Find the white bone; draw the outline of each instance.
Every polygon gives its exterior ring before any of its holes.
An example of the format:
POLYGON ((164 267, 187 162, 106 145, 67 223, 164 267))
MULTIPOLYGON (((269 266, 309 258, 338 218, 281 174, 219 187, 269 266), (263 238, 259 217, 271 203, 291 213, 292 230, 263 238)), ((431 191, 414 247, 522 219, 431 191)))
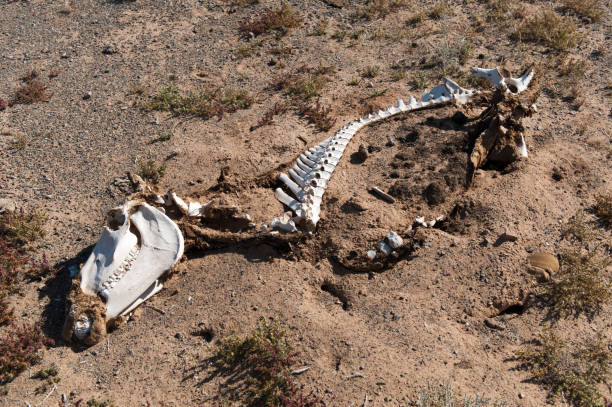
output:
POLYGON ((533 67, 529 67, 521 77, 517 78, 512 77, 508 78, 508 83, 516 88, 516 93, 522 93, 527 88, 531 81, 534 75, 533 67))
POLYGON ((519 147, 520 153, 523 158, 527 158, 528 157, 528 153, 527 148, 523 134, 521 134, 521 144, 519 147))
POLYGON ((506 87, 505 80, 501 74, 498 68, 487 69, 475 67, 473 67, 473 75, 486 79, 490 81, 497 87, 506 87))
MULTIPOLYGON (((445 79, 443 83, 433 88, 428 92, 424 92, 420 102, 411 95, 407 106, 401 98, 397 102, 397 106, 392 106, 356 120, 342 127, 331 137, 324 140, 316 146, 310 148, 298 157, 296 164, 288 172, 291 178, 286 174, 281 174, 279 178, 289 189, 295 198, 293 198, 279 189, 274 193, 278 200, 293 210, 296 222, 300 223, 305 222, 314 228, 319 220, 322 197, 333 172, 342 157, 344 151, 353 137, 359 129, 369 124, 406 111, 449 102, 454 100, 459 104, 465 104, 478 92, 474 90, 463 88, 450 79, 445 79)), ((497 68, 489 69, 473 68, 474 75, 485 78, 491 81, 497 86, 510 92, 503 77, 497 68)), ((533 76, 533 69, 529 68, 520 78, 509 78, 508 82, 520 92, 528 86, 533 76)), ((424 217, 418 217, 414 222, 426 227, 435 225, 436 219, 426 223, 424 217)), ((521 154, 526 156, 527 152, 525 144, 522 137, 521 154)))
POLYGON ((277 188, 275 191, 275 196, 277 200, 284 204, 288 207, 293 211, 296 212, 301 209, 301 207, 300 202, 292 198, 284 192, 281 188, 277 188))
POLYGON ((151 286, 156 287, 155 283, 164 273, 172 268, 183 254, 184 244, 182 235, 176 224, 159 210, 144 203, 129 201, 121 207, 111 211, 109 215, 109 223, 111 227, 119 221, 122 225, 115 230, 106 227, 91 254, 81 269, 81 290, 87 295, 99 295, 106 300, 106 318, 110 320, 126 313, 155 293, 149 290, 151 286), (137 235, 129 230, 135 228, 137 235))
POLYGON ((292 233, 298 231, 294 222, 291 218, 291 212, 287 212, 281 217, 275 218, 271 221, 270 226, 272 229, 279 230, 285 232, 292 233))
POLYGON ((300 193, 301 189, 298 185, 289 178, 286 174, 282 173, 279 176, 280 181, 281 181, 290 189, 292 193, 296 196, 300 193))

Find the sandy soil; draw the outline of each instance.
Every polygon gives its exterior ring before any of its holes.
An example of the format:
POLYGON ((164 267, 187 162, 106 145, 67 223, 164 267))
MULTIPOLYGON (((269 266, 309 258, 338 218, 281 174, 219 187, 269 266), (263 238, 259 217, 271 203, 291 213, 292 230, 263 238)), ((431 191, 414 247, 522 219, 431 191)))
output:
MULTIPOLYGON (((48 102, 12 106, 0 112, 0 197, 10 198, 23 207, 43 209, 48 215, 47 236, 37 249, 64 271, 59 277, 27 286, 23 295, 12 298, 19 320, 31 322, 45 318, 44 331, 56 340, 56 346, 45 351, 41 367, 56 363, 62 379, 44 405, 57 405, 64 393, 72 406, 78 399, 111 398, 120 406, 209 406, 219 390, 233 391, 223 377, 212 377, 209 361, 220 337, 252 330, 260 319, 279 316, 301 354, 301 364, 311 367, 297 381, 321 396, 328 406, 362 405, 366 391, 373 406, 404 406, 416 401, 418 389, 430 381, 450 381, 459 394, 482 394, 511 406, 544 406, 547 393, 511 360, 513 353, 550 323, 546 306, 520 307, 537 283, 524 267, 529 250, 557 253, 566 243, 561 236, 564 223, 580 208, 591 222, 594 195, 611 189, 610 4, 600 22, 578 24, 584 41, 569 53, 559 54, 542 45, 514 42, 500 24, 488 23, 476 30, 474 20, 489 13, 483 2, 452 3, 452 14, 414 26, 406 22, 420 9, 427 10, 435 3, 424 1, 371 22, 349 22, 358 1, 339 9, 317 0, 291 2, 304 18, 303 24, 281 39, 265 34, 251 56, 241 58, 236 50, 249 44, 239 36, 238 23, 277 3, 269 0, 250 7, 219 0, 123 1, 84 0, 72 3, 68 14, 63 1, 0 1, 0 95, 9 95, 26 72, 36 68, 53 94, 48 102), (287 256, 266 243, 186 254, 164 289, 102 342, 88 349, 68 346, 59 337, 70 280, 66 268, 83 262, 100 235, 106 211, 122 202, 129 193, 125 173, 137 170, 136 162, 150 156, 168 167, 159 187, 185 195, 204 195, 225 165, 245 177, 276 169, 362 114, 366 105, 385 106, 423 91, 414 89, 412 79, 419 71, 434 76, 423 62, 468 39, 474 48, 457 72, 468 72, 470 66, 503 66, 516 73, 534 63, 541 88, 537 114, 525 121, 529 156, 510 171, 479 170, 470 189, 463 188, 468 128, 451 119, 457 108, 452 107, 404 115, 363 130, 353 139, 327 190, 311 254, 287 256), (272 78, 302 66, 334 65, 337 69, 320 100, 331 107, 337 122, 328 135, 319 131, 291 112, 275 117, 275 124, 250 130, 268 108, 285 96, 268 88, 272 78), (257 100, 251 108, 226 115, 221 119, 177 118, 163 112, 145 112, 133 87, 144 86, 148 95, 171 82, 183 90, 213 85, 249 90, 257 100), (416 216, 450 215, 454 208, 466 210, 441 229, 419 229, 414 250, 376 273, 346 267, 352 251, 361 256, 391 230, 404 234, 416 216), (577 109, 556 69, 567 57, 580 60, 586 76, 579 81, 585 102, 577 109), (420 192, 433 181, 445 184, 445 202, 429 205, 420 192), (367 193, 371 184, 396 192, 397 201, 390 205, 367 193), (331 35, 349 23, 348 31, 363 30, 359 41, 337 41, 331 35), (348 158, 362 145, 376 147, 363 164, 354 163, 348 158), (351 87, 348 83, 370 66, 380 66, 380 74, 351 87), (190 334, 199 325, 213 328, 212 342, 190 334), (342 288, 348 303, 323 288, 332 282, 342 288), (392 77, 394 63, 406 67, 407 76, 397 82, 392 77), (514 242, 495 243, 506 230, 518 237, 514 242), (327 20, 327 35, 307 35, 327 20), (492 317, 506 328, 490 329, 483 321, 492 317), (160 133, 172 132, 170 141, 151 143, 160 133), (289 47, 290 54, 276 55, 271 49, 289 47), (402 37, 385 40, 380 30, 402 37), (551 176, 556 167, 564 176, 558 181, 551 176), (372 92, 387 89, 384 95, 367 99, 372 92), (26 137, 27 145, 17 149, 15 141, 26 137)), ((248 188, 234 198, 259 224, 284 213, 269 187, 248 188)), ((583 316, 554 324, 568 341, 598 332, 612 340, 609 306, 590 322, 583 316)), ((2 389, 1 406, 40 405, 45 395, 33 393, 40 383, 26 372, 2 389)), ((513 7, 529 16, 541 5, 517 1, 513 7)), ((602 384, 600 391, 610 398, 611 388, 602 384)), ((607 245, 611 232, 600 228, 607 245)), ((427 88, 439 82, 432 77, 427 88)))

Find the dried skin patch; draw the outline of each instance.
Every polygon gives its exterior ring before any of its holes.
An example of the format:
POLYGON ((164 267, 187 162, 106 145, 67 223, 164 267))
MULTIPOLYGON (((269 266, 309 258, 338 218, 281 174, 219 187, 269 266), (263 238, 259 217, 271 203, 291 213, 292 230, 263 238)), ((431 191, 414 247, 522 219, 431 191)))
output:
POLYGON ((99 342, 106 334, 106 306, 101 299, 96 296, 87 295, 82 292, 78 282, 74 281, 66 302, 66 317, 62 333, 63 337, 68 343, 77 342, 81 342, 87 345, 93 345, 99 342), (83 338, 74 338, 75 332, 82 332, 83 338), (80 326, 85 324, 89 326, 84 332, 80 326))

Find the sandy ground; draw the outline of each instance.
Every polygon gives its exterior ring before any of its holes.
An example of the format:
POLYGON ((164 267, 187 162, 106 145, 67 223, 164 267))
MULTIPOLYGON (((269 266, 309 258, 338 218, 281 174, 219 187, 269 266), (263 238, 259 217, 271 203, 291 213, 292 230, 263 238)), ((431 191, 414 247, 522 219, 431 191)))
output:
MULTIPOLYGON (((229 165, 234 173, 256 175, 278 167, 363 113, 364 105, 389 106, 399 97, 419 94, 411 80, 419 71, 434 76, 422 61, 443 53, 443 46, 469 40, 474 48, 458 72, 468 72, 470 66, 504 66, 516 73, 534 63, 542 91, 538 101, 539 113, 525 121, 529 157, 513 171, 479 170, 470 189, 450 188, 445 203, 430 207, 417 191, 446 175, 459 178, 465 170, 467 129, 451 121, 453 107, 405 115, 360 131, 347 150, 349 156, 362 145, 378 147, 362 165, 342 160, 327 189, 318 236, 327 249, 310 258, 287 258, 266 244, 187 254, 165 286, 135 317, 92 348, 69 347, 60 338, 65 296, 70 285, 66 271, 57 278, 27 286, 23 295, 12 298, 19 319, 30 322, 45 318, 45 332, 56 339, 57 345, 45 351, 41 366, 58 365, 61 380, 44 405, 57 405, 64 393, 72 406, 78 399, 111 398, 120 406, 209 406, 219 390, 232 392, 223 377, 212 377, 209 361, 220 337, 253 329, 262 318, 279 316, 309 370, 297 379, 304 389, 319 394, 328 406, 361 406, 366 391, 373 406, 403 406, 416 400, 418 390, 429 381, 450 381, 459 394, 481 394, 512 406, 544 406, 547 393, 511 360, 515 351, 550 323, 547 307, 505 308, 521 303, 537 284, 525 267, 528 249, 555 253, 568 243, 561 238, 563 224, 580 208, 592 222, 593 196, 611 189, 610 8, 599 23, 580 23, 583 42, 567 54, 559 54, 541 45, 515 43, 495 22, 476 30, 474 22, 488 13, 485 3, 452 4, 452 14, 414 26, 406 22, 419 10, 432 8, 433 2, 422 2, 372 22, 349 22, 357 3, 339 9, 317 0, 291 2, 304 18, 302 25, 281 39, 265 34, 251 56, 241 58, 236 50, 248 44, 240 35, 237 24, 276 2, 245 6, 221 0, 123 1, 84 0, 72 3, 68 14, 63 1, 0 1, 0 95, 9 95, 26 72, 36 68, 53 94, 48 102, 12 106, 0 112, 0 196, 48 213, 47 236, 36 251, 62 268, 83 262, 99 237, 106 212, 126 198, 125 173, 137 170, 137 161, 150 157, 167 165, 161 189, 173 188, 182 195, 200 194, 215 183, 221 168, 229 165), (271 79, 300 66, 334 65, 336 69, 320 100, 331 107, 338 122, 327 135, 290 112, 275 118, 274 125, 249 130, 269 107, 285 96, 268 88, 271 79), (145 112, 132 88, 144 85, 147 95, 172 82, 183 90, 212 85, 248 89, 255 98, 253 107, 225 115, 222 119, 176 118, 162 112, 145 112), (372 274, 345 268, 339 258, 351 251, 363 253, 392 230, 403 233, 417 215, 432 217, 450 213, 457 204, 468 207, 467 216, 448 228, 419 230, 420 247, 388 268, 372 274), (576 58, 586 69, 580 82, 585 104, 576 109, 556 68, 564 58, 576 58), (390 205, 366 192, 374 182, 386 191, 401 181, 410 194, 390 205), (330 280, 342 286, 350 300, 349 306, 322 288, 330 280), (349 31, 364 30, 358 41, 332 39, 332 34, 350 23, 349 31), (372 65, 380 66, 380 74, 351 87, 348 83, 372 65), (199 324, 214 328, 212 342, 190 334, 199 324), (404 65, 408 76, 395 82, 391 65, 404 65), (505 230, 517 236, 517 241, 494 244, 505 230), (327 35, 308 36, 322 21, 327 21, 327 35), (491 316, 506 327, 497 331, 483 324, 491 316), (152 139, 171 131, 171 140, 152 144, 152 139), (552 176, 554 168, 562 168, 563 178, 557 182, 552 176), (271 49, 287 47, 292 52, 277 56, 271 49), (384 39, 379 30, 400 35, 397 39, 384 39), (364 100, 371 92, 385 90, 384 95, 364 100), (416 131, 419 137, 408 142, 399 141, 416 131), (15 148, 15 141, 25 137, 27 145, 15 148), (349 210, 357 203, 364 211, 349 210)), ((591 322, 584 317, 559 321, 555 325, 568 341, 601 332, 609 341, 612 337, 609 306, 591 322)), ((40 405, 45 395, 33 393, 39 383, 26 372, 2 389, 1 406, 40 405)), ((269 187, 245 191, 244 208, 261 224, 284 212, 269 187)), ((529 15, 540 6, 519 2, 512 6, 529 15)), ((609 397, 612 389, 602 384, 600 391, 609 397)), ((602 229, 608 245, 611 233, 602 229)))

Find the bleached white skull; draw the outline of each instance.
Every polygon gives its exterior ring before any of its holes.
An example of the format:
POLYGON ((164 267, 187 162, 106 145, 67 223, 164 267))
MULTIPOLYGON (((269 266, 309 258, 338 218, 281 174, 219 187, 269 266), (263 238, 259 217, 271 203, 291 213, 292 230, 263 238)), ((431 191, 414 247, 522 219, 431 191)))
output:
POLYGON ((92 316, 91 305, 95 298, 101 298, 105 307, 104 321, 108 322, 128 313, 162 288, 159 278, 174 266, 183 254, 184 246, 183 236, 176 224, 161 211, 141 201, 130 201, 110 211, 108 217, 108 224, 80 272, 80 292, 72 297, 64 334, 67 340, 75 339, 88 343, 96 343, 89 335, 96 318, 92 316))

